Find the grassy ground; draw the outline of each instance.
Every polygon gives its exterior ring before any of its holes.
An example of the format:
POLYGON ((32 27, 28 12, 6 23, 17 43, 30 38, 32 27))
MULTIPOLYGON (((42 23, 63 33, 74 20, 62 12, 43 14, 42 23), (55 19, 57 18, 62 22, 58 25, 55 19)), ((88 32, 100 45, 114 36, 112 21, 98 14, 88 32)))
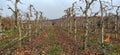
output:
MULTIPOLYGON (((3 55, 1 54, 5 55, 3 54, 12 55, 45 55, 43 54, 48 55, 85 55, 85 53, 83 49, 83 38, 84 32, 83 32, 80 30, 77 31, 77 41, 75 41, 75 40, 72 33, 68 33, 67 30, 64 29, 60 27, 53 26, 48 28, 47 28, 42 31, 41 34, 39 34, 36 36, 29 37, 23 38, 22 43, 22 47, 17 47, 17 43, 16 42, 15 47, 10 48, 12 47, 10 47, 4 50, 6 51, 0 54, 3 55), (31 40, 28 39, 32 38, 31 39, 31 40)), ((86 53, 86 55, 95 54, 93 55, 97 54, 101 55, 101 38, 98 34, 98 36, 96 36, 97 34, 97 32, 95 36, 94 34, 96 33, 92 33, 90 32, 88 40, 87 44, 88 43, 87 47, 88 46, 86 53)), ((105 47, 107 55, 116 55, 120 54, 120 44, 118 44, 120 41, 113 38, 111 38, 111 42, 109 43, 105 43, 105 47)), ((5 43, 8 42, 6 38, 6 41, 4 41, 5 43)))

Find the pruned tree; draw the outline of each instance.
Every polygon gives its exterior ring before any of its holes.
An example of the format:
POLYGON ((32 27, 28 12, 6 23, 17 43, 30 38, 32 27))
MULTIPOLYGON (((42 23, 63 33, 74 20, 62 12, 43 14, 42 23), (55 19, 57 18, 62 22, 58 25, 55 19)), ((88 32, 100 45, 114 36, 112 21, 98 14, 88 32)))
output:
POLYGON ((64 16, 62 16, 60 20, 61 29, 63 26, 63 24, 64 20, 63 22, 64 16))
POLYGON ((44 22, 44 29, 46 26, 46 22, 47 18, 44 16, 43 20, 44 22))
POLYGON ((14 4, 15 9, 12 9, 9 5, 9 8, 7 9, 9 9, 14 13, 15 17, 15 29, 19 30, 18 31, 19 37, 20 42, 19 43, 20 48, 21 46, 21 41, 22 33, 21 35, 22 32, 20 22, 19 15, 20 15, 19 11, 18 6, 17 6, 20 1, 21 0, 15 0, 15 6, 14 4))
MULTIPOLYGON (((88 12, 93 2, 97 0, 90 0, 92 1, 87 0, 83 0, 85 1, 85 6, 86 4, 84 11, 82 7, 80 7, 80 8, 85 16, 86 23, 85 24, 85 29, 84 42, 83 46, 84 44, 84 49, 86 52, 87 48, 87 42, 89 30, 89 20, 88 16, 89 18, 88 12)), ((82 0, 80 0, 80 1, 81 1, 82 0)))
POLYGON ((30 3, 29 10, 29 14, 27 14, 28 20, 28 32, 29 32, 28 36, 31 36, 32 33, 31 32, 32 27, 30 26, 32 25, 31 22, 32 13, 32 9, 33 5, 31 4, 30 3))
POLYGON ((61 28, 67 27, 66 26, 66 15, 65 15, 63 16, 62 16, 61 20, 60 18, 61 28))
POLYGON ((40 11, 39 14, 39 24, 40 22, 39 28, 42 29, 43 27, 42 28, 43 24, 43 12, 40 11))
POLYGON ((38 25, 39 27, 38 22, 38 17, 39 13, 34 7, 35 15, 35 30, 36 34, 38 31, 38 25))
POLYGON ((70 34, 72 30, 71 25, 71 8, 68 8, 68 14, 67 12, 68 16, 67 15, 68 19, 67 17, 68 20, 68 31, 70 34))
POLYGON ((115 17, 116 15, 115 22, 115 37, 117 40, 118 36, 118 26, 119 18, 119 14, 120 6, 113 6, 116 7, 116 13, 115 17))
POLYGON ((36 34, 38 31, 38 11, 36 11, 36 34))
POLYGON ((77 38, 77 22, 76 18, 75 14, 76 16, 75 9, 76 9, 75 5, 77 2, 76 1, 72 4, 72 8, 71 11, 74 24, 74 37, 76 42, 77 38))
POLYGON ((71 15, 71 8, 67 8, 69 9, 65 10, 66 15, 67 23, 68 35, 69 37, 69 33, 70 33, 72 29, 71 28, 71 19, 70 21, 71 15))
MULTIPOLYGON (((15 0, 15 6, 14 4, 15 9, 14 9, 9 6, 9 8, 7 9, 9 9, 14 13, 15 17, 15 28, 18 28, 18 24, 19 24, 18 20, 19 12, 17 5, 19 4, 17 3, 21 1, 19 0, 15 0)), ((10 0, 10 1, 11 1, 12 0, 10 0)))
MULTIPOLYGON (((106 54, 105 48, 105 44, 104 46, 105 42, 104 44, 105 36, 106 32, 105 31, 105 21, 111 22, 107 19, 109 19, 108 15, 108 11, 112 10, 113 8, 112 6, 111 8, 112 0, 111 2, 111 3, 110 3, 106 1, 99 0, 100 5, 101 17, 101 28, 102 34, 101 32, 102 37, 101 35, 101 41, 102 53, 104 55, 106 54), (104 17, 104 15, 105 15, 105 16, 104 17)), ((110 37, 106 38, 109 39, 110 39, 110 37)), ((109 33, 110 33, 110 32, 109 31, 109 33)))
POLYGON ((102 37, 102 40, 101 38, 102 41, 101 40, 102 43, 101 47, 102 45, 102 54, 105 55, 105 51, 104 40, 104 33, 105 35, 104 30, 105 25, 104 25, 103 12, 103 5, 101 0, 99 0, 101 13, 101 18, 102 30, 102 35, 101 33, 102 37))

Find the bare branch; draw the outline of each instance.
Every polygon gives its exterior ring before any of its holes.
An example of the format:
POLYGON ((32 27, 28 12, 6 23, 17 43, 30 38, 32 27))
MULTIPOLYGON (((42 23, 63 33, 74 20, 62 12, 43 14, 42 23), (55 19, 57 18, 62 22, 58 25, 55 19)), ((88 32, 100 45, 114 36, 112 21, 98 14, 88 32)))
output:
POLYGON ((92 0, 89 4, 89 7, 94 1, 96 0, 92 0))
POLYGON ((9 6, 8 5, 8 9, 9 9, 14 13, 16 12, 9 6))
POLYGON ((94 17, 98 15, 99 13, 99 11, 97 12, 93 15, 94 17))
POLYGON ((80 5, 80 8, 84 14, 84 11, 82 7, 80 5))

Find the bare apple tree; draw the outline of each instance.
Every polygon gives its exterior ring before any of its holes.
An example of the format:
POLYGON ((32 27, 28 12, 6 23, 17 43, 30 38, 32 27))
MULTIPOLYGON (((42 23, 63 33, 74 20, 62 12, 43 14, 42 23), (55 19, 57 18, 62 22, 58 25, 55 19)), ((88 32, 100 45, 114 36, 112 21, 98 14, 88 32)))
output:
POLYGON ((118 36, 118 30, 119 18, 119 14, 120 6, 114 6, 112 7, 116 7, 116 11, 115 20, 115 37, 117 40, 118 36))
MULTIPOLYGON (((84 41, 84 45, 83 43, 84 47, 85 52, 87 49, 87 42, 89 29, 89 24, 88 26, 89 22, 89 18, 87 17, 89 17, 88 12, 93 2, 97 1, 95 0, 89 0, 91 1, 87 0, 83 0, 85 1, 85 5, 86 5, 84 10, 81 6, 80 8, 85 16, 86 21, 85 26, 85 30, 84 41)), ((82 0, 80 0, 80 1, 81 1, 82 0)))
POLYGON ((77 30, 76 19, 75 14, 76 16, 75 11, 75 4, 78 2, 74 2, 72 5, 72 9, 71 13, 72 11, 72 16, 74 23, 74 37, 76 42, 76 38, 77 36, 76 37, 77 30))
POLYGON ((105 35, 104 29, 105 25, 104 25, 103 12, 103 5, 101 0, 99 0, 100 5, 101 17, 102 30, 102 40, 101 38, 102 42, 102 46, 101 44, 102 48, 102 54, 105 55, 105 51, 104 40, 104 33, 105 35))
POLYGON ((15 29, 19 30, 18 31, 19 36, 20 38, 19 37, 20 43, 20 48, 21 46, 21 36, 22 36, 21 32, 22 32, 20 23, 19 14, 20 16, 19 10, 17 5, 19 4, 17 3, 21 1, 19 0, 15 0, 15 6, 14 4, 15 9, 12 9, 9 5, 9 8, 7 9, 9 9, 14 13, 15 17, 15 29))
POLYGON ((28 36, 31 36, 32 32, 31 34, 31 27, 32 29, 31 24, 32 26, 31 21, 31 19, 33 15, 32 14, 32 9, 33 5, 31 3, 29 7, 29 12, 31 13, 27 14, 28 20, 28 29, 29 33, 28 36))
POLYGON ((68 31, 67 29, 68 33, 68 37, 69 35, 69 34, 71 31, 71 19, 70 21, 71 15, 71 8, 67 8, 69 9, 65 10, 67 22, 67 27, 68 31))

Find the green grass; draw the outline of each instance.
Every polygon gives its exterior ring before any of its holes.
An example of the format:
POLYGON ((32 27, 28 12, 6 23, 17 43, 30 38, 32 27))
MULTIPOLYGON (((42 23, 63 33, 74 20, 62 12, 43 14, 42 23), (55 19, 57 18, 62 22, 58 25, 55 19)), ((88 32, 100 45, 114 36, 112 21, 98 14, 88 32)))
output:
POLYGON ((57 46, 50 48, 49 52, 48 50, 48 55, 61 55, 62 49, 60 46, 57 46))
POLYGON ((50 55, 61 55, 62 49, 57 40, 56 41, 56 36, 57 36, 55 32, 56 28, 55 30, 55 27, 52 27, 52 29, 48 31, 50 31, 48 34, 48 38, 44 41, 49 45, 49 49, 47 54, 50 55))
POLYGON ((48 33, 48 38, 44 41, 47 42, 49 46, 53 46, 58 43, 56 39, 54 38, 56 38, 55 29, 56 28, 52 28, 50 31, 50 33, 48 33))

